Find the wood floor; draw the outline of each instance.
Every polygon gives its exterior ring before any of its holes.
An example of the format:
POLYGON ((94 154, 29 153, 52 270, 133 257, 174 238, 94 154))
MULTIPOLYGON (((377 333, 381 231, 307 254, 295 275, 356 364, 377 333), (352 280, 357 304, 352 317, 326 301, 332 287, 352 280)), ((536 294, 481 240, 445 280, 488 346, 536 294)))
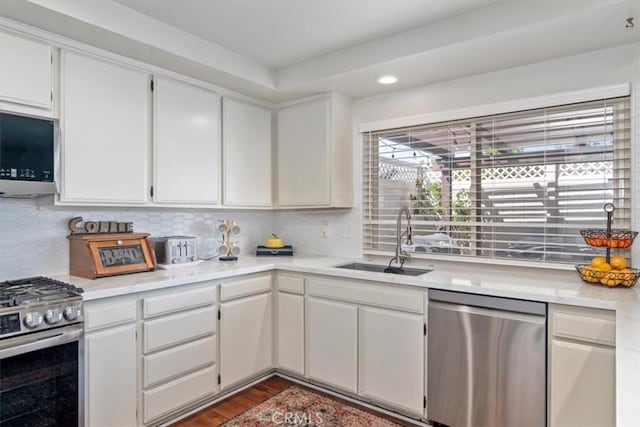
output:
MULTIPOLYGON (((242 391, 237 394, 176 423, 171 427, 212 427, 217 426, 234 417, 254 407, 293 385, 300 387, 305 387, 298 384, 277 376, 274 376, 242 391)), ((343 401, 345 403, 352 406, 356 406, 360 409, 391 420, 403 426, 409 427, 416 425, 392 418, 386 415, 352 403, 351 402, 343 401)), ((327 395, 332 399, 342 401, 334 396, 327 395)), ((315 390, 311 390, 317 393, 324 394, 315 390)))
POLYGON ((294 383, 279 377, 271 377, 235 395, 197 413, 173 425, 173 427, 212 427, 217 426, 229 419, 244 412, 249 409, 263 402, 294 384, 294 383))

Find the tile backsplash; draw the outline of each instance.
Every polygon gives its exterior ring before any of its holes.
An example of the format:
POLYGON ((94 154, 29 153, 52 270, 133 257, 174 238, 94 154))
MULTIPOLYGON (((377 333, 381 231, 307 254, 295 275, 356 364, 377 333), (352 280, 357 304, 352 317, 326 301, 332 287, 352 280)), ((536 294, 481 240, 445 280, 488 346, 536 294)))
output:
POLYGON ((292 244, 296 253, 346 257, 361 257, 361 236, 360 223, 361 212, 356 206, 353 209, 310 211, 280 211, 275 216, 275 231, 288 244, 292 244), (323 226, 325 226, 326 233, 323 237, 323 226))
POLYGON ((68 273, 69 256, 68 241, 66 237, 69 233, 67 225, 69 219, 76 216, 82 216, 85 221, 98 221, 102 220, 128 222, 133 222, 134 232, 145 232, 155 236, 185 235, 198 237, 198 255, 203 258, 217 254, 220 236, 216 231, 219 220, 234 219, 242 231, 233 239, 238 241, 242 254, 255 254, 255 247, 274 231, 275 221, 273 212, 265 211, 238 212, 234 211, 216 211, 201 209, 184 210, 161 208, 54 207, 52 197, 31 200, 0 199, 0 280, 28 277, 35 275, 52 275, 68 273))

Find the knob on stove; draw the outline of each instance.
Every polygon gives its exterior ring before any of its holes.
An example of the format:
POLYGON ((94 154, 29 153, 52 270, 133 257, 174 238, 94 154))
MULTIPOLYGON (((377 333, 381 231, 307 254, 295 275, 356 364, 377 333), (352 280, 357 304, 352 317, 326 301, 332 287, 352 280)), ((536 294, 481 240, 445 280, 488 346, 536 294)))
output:
POLYGON ((43 318, 42 314, 38 312, 31 312, 27 314, 26 314, 23 321, 24 325, 28 328, 32 329, 42 324, 43 318))
POLYGON ((72 321, 76 319, 80 316, 80 311, 78 307, 76 306, 67 306, 69 307, 65 307, 63 314, 64 314, 64 318, 68 321, 72 321))
POLYGON ((62 312, 58 309, 48 309, 44 315, 44 319, 47 324, 52 325, 62 320, 62 312))

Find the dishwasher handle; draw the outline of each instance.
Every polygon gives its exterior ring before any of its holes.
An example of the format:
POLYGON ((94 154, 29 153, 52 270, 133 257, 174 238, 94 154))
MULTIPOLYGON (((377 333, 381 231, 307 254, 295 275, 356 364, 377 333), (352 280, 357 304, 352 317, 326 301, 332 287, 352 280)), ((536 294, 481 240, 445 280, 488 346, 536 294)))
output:
POLYGON ((546 303, 507 298, 473 294, 458 292, 445 291, 434 289, 429 289, 429 302, 440 302, 468 306, 519 313, 528 314, 546 317, 546 303))
POLYGON ((508 320, 537 325, 544 325, 546 320, 544 316, 535 315, 527 313, 491 309, 471 306, 432 301, 429 304, 430 309, 435 309, 446 310, 451 312, 481 316, 494 319, 508 320))

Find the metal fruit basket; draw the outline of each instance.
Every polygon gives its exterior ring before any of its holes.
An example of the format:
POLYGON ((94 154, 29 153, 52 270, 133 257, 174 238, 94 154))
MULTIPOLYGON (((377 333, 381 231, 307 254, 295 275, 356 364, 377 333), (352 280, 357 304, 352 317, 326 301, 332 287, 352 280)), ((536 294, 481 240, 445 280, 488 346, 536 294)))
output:
POLYGON ((606 254, 606 268, 600 268, 596 266, 584 264, 574 266, 582 280, 589 283, 605 285, 611 287, 621 286, 628 287, 634 286, 640 276, 640 270, 632 268, 626 266, 626 260, 622 268, 616 269, 611 269, 611 249, 622 249, 629 248, 632 244, 638 232, 626 230, 612 230, 612 220, 615 207, 611 202, 604 205, 604 210, 607 216, 607 226, 606 230, 598 229, 580 230, 580 233, 584 239, 587 245, 595 247, 604 247, 606 254))
POLYGON ((621 270, 615 270, 605 271, 598 269, 586 264, 582 265, 576 265, 575 267, 584 282, 600 284, 611 287, 619 286, 630 287, 635 285, 640 275, 640 270, 633 268, 628 268, 621 270))
POLYGON ((632 244, 638 232, 625 230, 612 230, 609 234, 606 230, 598 229, 591 229, 587 230, 580 230, 580 233, 584 239, 584 240, 589 246, 598 247, 621 248, 629 248, 632 244))

